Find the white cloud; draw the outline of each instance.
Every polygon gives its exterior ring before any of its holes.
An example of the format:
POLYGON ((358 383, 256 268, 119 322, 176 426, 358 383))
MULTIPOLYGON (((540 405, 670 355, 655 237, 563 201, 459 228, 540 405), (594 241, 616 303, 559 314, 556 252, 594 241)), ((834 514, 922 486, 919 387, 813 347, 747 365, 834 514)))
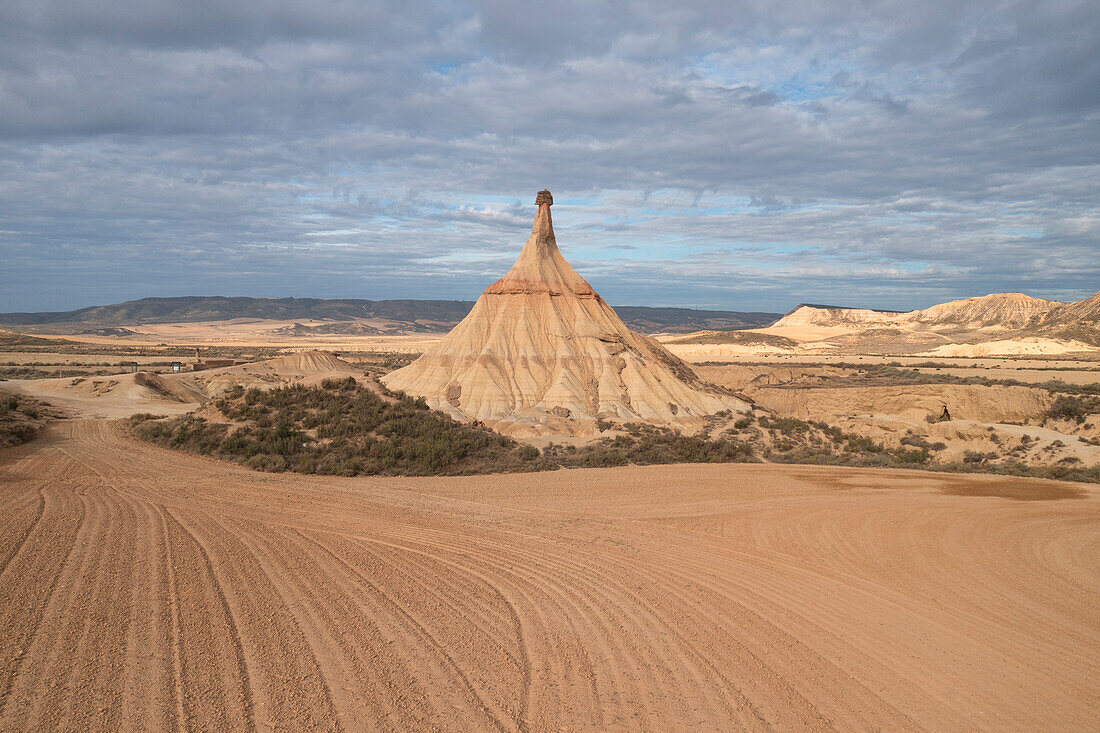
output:
POLYGON ((177 2, 77 3, 5 2, 0 16, 0 310, 63 308, 149 295, 205 293, 350 297, 473 297, 504 268, 525 237, 536 189, 551 188, 562 247, 613 302, 784 310, 802 299, 906 308, 998 289, 1062 298, 1079 298, 1100 288, 1100 48, 1100 18, 1087 3, 714 3, 546 4, 533 14, 512 3, 463 3, 430 11, 402 3, 252 3, 197 13, 177 2))

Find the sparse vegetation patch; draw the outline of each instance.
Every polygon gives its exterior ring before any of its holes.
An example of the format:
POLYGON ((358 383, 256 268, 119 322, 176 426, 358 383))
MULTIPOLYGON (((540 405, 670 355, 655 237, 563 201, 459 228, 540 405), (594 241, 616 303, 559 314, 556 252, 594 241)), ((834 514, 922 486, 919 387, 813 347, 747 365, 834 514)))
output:
POLYGON ((30 441, 53 415, 49 405, 28 397, 0 390, 0 447, 16 445, 30 441))
POLYGON ((1058 395, 1053 403, 1046 413, 1045 418, 1055 420, 1072 420, 1079 424, 1084 423, 1087 417, 1091 414, 1100 412, 1100 398, 1071 395, 1058 395))
MULTIPOLYGON (((1100 481, 1100 467, 1085 468, 1068 461, 1054 465, 1026 465, 1010 455, 974 452, 957 462, 945 463, 934 457, 947 446, 914 434, 905 435, 895 448, 826 423, 774 416, 718 416, 698 435, 686 435, 673 429, 643 424, 621 425, 603 421, 599 428, 607 434, 584 446, 551 444, 542 450, 523 445, 483 427, 461 423, 415 399, 377 387, 369 389, 350 378, 324 381, 319 387, 292 386, 266 391, 236 387, 215 403, 220 419, 206 419, 193 415, 169 419, 144 414, 130 419, 136 435, 164 446, 222 458, 259 470, 344 475, 447 475, 692 462, 760 462, 912 468, 1100 481)), ((1074 405, 1063 405, 1058 414, 1076 415, 1074 405)), ((1026 446, 1031 439, 1025 436, 1019 444, 1026 446)))
POLYGON ((350 379, 324 381, 320 387, 291 386, 267 391, 234 389, 213 404, 226 421, 213 421, 192 415, 166 420, 143 414, 130 419, 137 436, 163 446, 231 460, 258 470, 347 475, 444 475, 542 470, 564 467, 586 467, 683 462, 724 462, 752 460, 752 447, 728 437, 686 436, 672 430, 643 425, 628 425, 623 433, 582 447, 550 445, 544 451, 515 442, 488 429, 457 422, 445 414, 429 409, 424 401, 396 393, 367 389, 350 379))

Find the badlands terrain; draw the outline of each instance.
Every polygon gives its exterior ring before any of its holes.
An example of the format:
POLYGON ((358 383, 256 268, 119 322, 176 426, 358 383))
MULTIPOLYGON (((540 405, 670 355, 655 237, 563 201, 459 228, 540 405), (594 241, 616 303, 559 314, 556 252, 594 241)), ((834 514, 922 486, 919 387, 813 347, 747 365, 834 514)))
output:
POLYGON ((899 312, 827 306, 801 305, 768 326, 740 331, 702 331, 665 337, 666 346, 686 359, 725 358, 746 354, 917 355, 927 357, 961 357, 1095 355, 1100 353, 1100 293, 1078 302, 1066 303, 1035 298, 1019 293, 998 293, 931 306, 922 310, 899 312))
MULTIPOLYGON (((331 477, 262 472, 137 441, 123 417, 138 412, 185 414, 236 384, 265 388, 379 373, 400 365, 383 356, 288 354, 243 365, 173 375, 167 346, 144 355, 29 351, 17 369, 114 371, 110 374, 11 380, 0 387, 50 403, 66 419, 53 419, 29 444, 0 450, 0 730, 466 729, 629 729, 1090 730, 1100 726, 1100 621, 1094 596, 1100 580, 1100 494, 1094 485, 1007 476, 774 464, 634 466, 451 478, 331 477), (118 360, 140 360, 149 379, 119 368, 118 360)), ((1045 390, 1025 387, 910 385, 898 396, 857 384, 882 378, 871 363, 790 365, 790 358, 759 355, 754 362, 695 367, 700 376, 738 389, 764 409, 842 421, 847 413, 870 411, 932 431, 1025 431, 1050 444, 1043 430, 1084 429, 1075 423, 1035 425, 1051 400, 1045 390), (958 413, 949 423, 924 422, 942 399, 958 413), (783 386, 804 392, 790 403, 783 386)), ((1095 381, 1095 361, 970 360, 919 368, 932 375, 949 370, 1095 381)))
POLYGON ((438 305, 427 320, 410 301, 282 303, 284 320, 272 319, 271 303, 148 303, 70 314, 10 314, 0 342, 0 524, 0 730, 791 730, 1097 730, 1100 718, 1100 380, 1095 297, 1068 305, 1003 293, 908 313, 803 306, 771 322, 754 314, 644 313, 648 335, 610 306, 564 260, 552 233, 549 191, 542 191, 531 236, 513 267, 470 308, 438 305))

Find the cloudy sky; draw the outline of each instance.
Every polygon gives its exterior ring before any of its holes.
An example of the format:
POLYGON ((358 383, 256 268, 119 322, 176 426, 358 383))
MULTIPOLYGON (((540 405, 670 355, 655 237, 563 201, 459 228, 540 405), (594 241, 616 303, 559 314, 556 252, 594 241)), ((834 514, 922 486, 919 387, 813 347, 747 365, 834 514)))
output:
POLYGON ((4 0, 0 5, 0 311, 64 309, 155 295, 221 295, 471 299, 508 267, 528 233, 537 189, 551 188, 558 241, 567 259, 612 303, 784 311, 803 301, 902 309, 1002 290, 1072 301, 1100 290, 1100 15, 1095 2, 738 2, 519 2, 353 2, 346 0, 4 0))

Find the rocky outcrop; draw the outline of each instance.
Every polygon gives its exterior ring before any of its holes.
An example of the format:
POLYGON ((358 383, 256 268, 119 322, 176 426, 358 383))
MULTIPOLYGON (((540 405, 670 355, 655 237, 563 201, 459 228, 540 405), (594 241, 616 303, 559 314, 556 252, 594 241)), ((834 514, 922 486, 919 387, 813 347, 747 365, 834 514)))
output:
POLYGON ((514 265, 503 277, 486 288, 467 317, 417 361, 382 378, 387 387, 425 398, 429 405, 463 419, 478 420, 510 434, 576 434, 597 419, 638 420, 666 424, 683 423, 722 410, 745 410, 749 404, 701 382, 690 367, 654 340, 629 330, 586 280, 574 271, 558 250, 551 219, 552 196, 543 190, 536 199, 537 209, 532 232, 514 265))

